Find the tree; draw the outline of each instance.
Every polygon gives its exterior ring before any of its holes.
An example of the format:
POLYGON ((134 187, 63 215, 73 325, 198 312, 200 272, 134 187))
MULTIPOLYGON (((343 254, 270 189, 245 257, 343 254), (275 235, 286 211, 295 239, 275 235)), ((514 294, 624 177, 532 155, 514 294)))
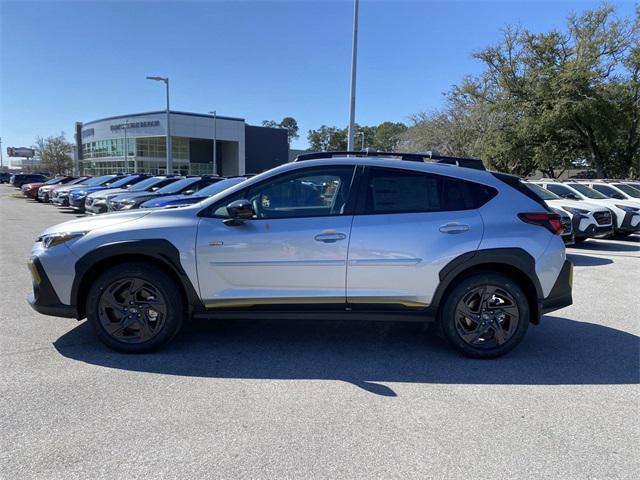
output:
POLYGON ((299 132, 299 127, 297 121, 292 117, 284 117, 280 123, 276 122, 273 120, 264 120, 261 125, 265 127, 276 128, 282 128, 287 130, 288 142, 290 144, 292 140, 298 139, 299 137, 298 130, 299 132))
POLYGON ((322 125, 318 130, 309 130, 307 137, 309 144, 309 150, 321 152, 324 151, 345 151, 347 148, 347 142, 348 131, 346 128, 342 129, 322 125))
POLYGON ((387 121, 380 124, 375 128, 374 136, 372 146, 375 150, 382 151, 395 151, 404 133, 408 128, 404 123, 398 122, 391 122, 387 121))
POLYGON ((544 33, 532 33, 525 29, 507 28, 500 43, 473 54, 484 66, 484 72, 476 77, 467 77, 449 92, 444 110, 413 116, 414 124, 403 138, 405 142, 421 147, 427 144, 446 153, 469 154, 486 158, 492 167, 526 176, 537 168, 549 176, 555 176, 567 168, 584 163, 596 169, 598 176, 626 175, 639 164, 640 136, 639 128, 640 6, 636 12, 636 20, 616 18, 613 7, 605 6, 569 18, 565 31, 554 30, 544 33))
POLYGON ((72 144, 66 141, 64 132, 57 136, 50 136, 46 138, 37 137, 33 147, 36 152, 36 156, 40 159, 41 168, 50 172, 55 175, 66 174, 72 169, 72 160, 71 156, 72 150, 72 144))

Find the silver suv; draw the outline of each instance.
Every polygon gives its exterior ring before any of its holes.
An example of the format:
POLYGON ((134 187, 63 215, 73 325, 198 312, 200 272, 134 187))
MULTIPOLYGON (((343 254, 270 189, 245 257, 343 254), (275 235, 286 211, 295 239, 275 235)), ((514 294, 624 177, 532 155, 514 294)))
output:
POLYGON ((188 318, 311 318, 436 321, 446 341, 465 355, 482 358, 501 356, 520 343, 530 323, 538 324, 543 314, 571 304, 572 264, 565 259, 560 218, 514 176, 485 171, 480 161, 414 154, 335 152, 300 156, 296 161, 270 170, 196 204, 174 209, 132 211, 74 220, 49 228, 35 241, 30 262, 34 291, 28 300, 39 313, 82 319, 86 316, 99 338, 110 347, 127 353, 153 350, 173 339, 188 318))

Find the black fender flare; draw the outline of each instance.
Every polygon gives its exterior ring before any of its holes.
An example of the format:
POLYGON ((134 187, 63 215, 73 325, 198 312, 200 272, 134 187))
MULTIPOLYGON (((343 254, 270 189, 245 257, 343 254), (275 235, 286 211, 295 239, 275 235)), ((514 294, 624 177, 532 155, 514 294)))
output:
POLYGON ((543 297, 542 289, 535 271, 535 259, 525 250, 517 248, 499 248, 479 250, 463 254, 453 259, 442 268, 439 273, 439 284, 432 298, 431 306, 438 308, 447 290, 458 276, 468 270, 478 270, 484 265, 503 265, 505 269, 518 271, 520 277, 526 277, 536 291, 528 293, 533 309, 531 317, 532 322, 537 323, 540 302, 543 297))
POLYGON ((172 243, 165 239, 141 239, 115 242, 102 245, 79 258, 75 265, 75 275, 71 291, 71 303, 77 307, 79 319, 84 317, 84 305, 82 301, 83 296, 89 289, 88 280, 100 272, 94 272, 94 267, 100 264, 108 266, 109 259, 131 257, 134 261, 138 256, 140 261, 150 259, 168 269, 178 281, 185 294, 188 305, 192 311, 204 310, 204 306, 194 286, 181 264, 179 251, 172 243))

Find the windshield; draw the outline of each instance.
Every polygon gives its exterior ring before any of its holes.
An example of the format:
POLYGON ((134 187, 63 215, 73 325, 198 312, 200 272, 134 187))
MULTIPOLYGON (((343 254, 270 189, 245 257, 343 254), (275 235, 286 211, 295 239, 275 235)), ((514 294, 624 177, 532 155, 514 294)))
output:
POLYGON ((597 199, 607 199, 606 196, 598 192, 583 184, 572 183, 568 185, 583 195, 588 198, 597 199))
POLYGON ((127 190, 132 191, 144 191, 148 188, 151 187, 157 183, 162 181, 165 179, 156 177, 152 177, 144 180, 132 186, 127 190))
POLYGON ((621 199, 622 198, 627 198, 622 193, 608 185, 598 184, 593 186, 593 189, 603 194, 608 197, 621 199))
POLYGON ((66 177, 56 177, 52 179, 46 182, 45 181, 45 185, 50 185, 58 183, 64 179, 66 177))
POLYGON ((543 200, 551 200, 562 199, 559 196, 535 184, 525 183, 525 185, 543 200))
POLYGON ((198 196, 212 196, 242 182, 247 179, 241 177, 231 178, 219 181, 203 189, 198 192, 198 196))
POLYGON ((180 191, 199 181, 200 180, 199 176, 194 178, 187 178, 177 181, 158 190, 157 189, 157 193, 162 194, 171 194, 180 193, 180 191))
POLYGON ((623 184, 615 184, 615 188, 616 187, 623 192, 631 197, 638 198, 640 198, 640 190, 637 189, 629 185, 623 184))
POLYGON ((138 176, 129 176, 122 178, 110 184, 110 188, 119 188, 124 186, 138 178, 138 176))
POLYGON ((107 181, 112 179, 115 177, 112 175, 103 175, 105 176, 96 177, 91 179, 85 183, 84 184, 88 186, 97 186, 101 185, 107 181))

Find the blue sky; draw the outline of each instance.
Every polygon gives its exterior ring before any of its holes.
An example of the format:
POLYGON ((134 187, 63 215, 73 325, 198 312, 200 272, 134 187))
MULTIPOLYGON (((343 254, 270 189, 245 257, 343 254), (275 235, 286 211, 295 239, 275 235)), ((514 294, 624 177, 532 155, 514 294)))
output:
MULTIPOLYGON (((163 2, 141 1, 117 2, 16 2, 0 1, 1 62, 0 77, 0 135, 5 146, 30 146, 37 135, 47 136, 64 130, 70 139, 75 121, 87 121, 113 115, 162 109, 165 104, 161 84, 144 80, 147 75, 169 76, 172 84, 172 110, 200 112, 216 109, 219 115, 244 117, 250 124, 291 115, 298 120, 302 133, 293 148, 306 148, 306 131, 322 124, 347 126, 352 18, 352 1, 163 2)), ((486 1, 410 2, 361 0, 356 122, 370 126, 387 120, 407 122, 409 114, 441 107, 444 92, 468 74, 478 73, 480 65, 470 57, 472 52, 497 42, 505 25, 518 24, 537 32, 564 26, 567 15, 597 6, 600 2, 568 1, 486 1)), ((634 2, 614 2, 620 15, 633 15, 634 2)))

